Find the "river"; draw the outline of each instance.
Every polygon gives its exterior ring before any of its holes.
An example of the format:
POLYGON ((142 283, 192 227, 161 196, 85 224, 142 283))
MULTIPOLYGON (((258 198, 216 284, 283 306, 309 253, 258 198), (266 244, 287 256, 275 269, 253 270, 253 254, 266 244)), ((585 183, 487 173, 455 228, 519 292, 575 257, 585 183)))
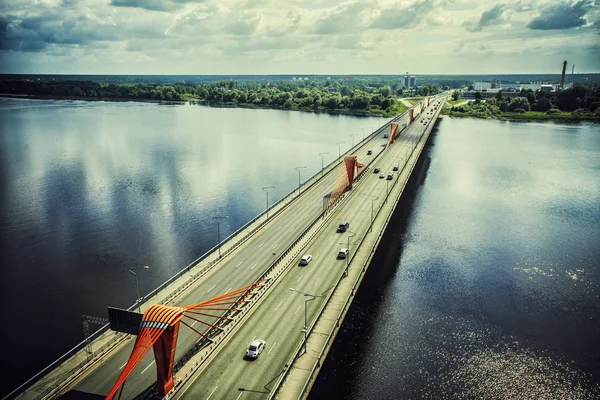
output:
POLYGON ((298 166, 303 181, 320 170, 322 162, 326 165, 386 120, 284 111, 258 110, 130 102, 94 102, 12 99, 0 98, 0 263, 2 270, 0 301, 4 307, 0 341, 3 345, 4 368, 1 395, 7 393, 83 340, 82 315, 107 317, 106 306, 129 307, 136 299, 136 280, 127 268, 146 266, 151 268, 137 271, 141 295, 146 294, 218 243, 217 222, 211 217, 224 214, 230 218, 220 221, 221 238, 226 237, 266 209, 266 194, 260 188, 271 185, 269 200, 271 204, 298 186, 298 166))
POLYGON ((401 206, 386 237, 388 247, 378 252, 313 388, 310 399, 600 399, 600 126, 591 124, 571 125, 442 119, 424 157, 419 176, 401 206))

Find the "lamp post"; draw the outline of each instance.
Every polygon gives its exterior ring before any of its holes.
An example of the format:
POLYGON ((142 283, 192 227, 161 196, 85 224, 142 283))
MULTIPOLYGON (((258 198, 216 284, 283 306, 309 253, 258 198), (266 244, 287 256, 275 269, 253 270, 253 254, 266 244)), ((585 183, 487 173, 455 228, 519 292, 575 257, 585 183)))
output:
POLYGON ((274 252, 272 252, 272 262, 274 265, 276 253, 274 252))
POLYGON ((268 215, 269 207, 269 194, 267 190, 268 189, 276 188, 273 186, 266 186, 268 187, 263 187, 262 190, 265 191, 266 195, 266 203, 267 201, 266 208, 266 213, 267 221, 269 218, 269 213, 268 215))
POLYGON ((323 156, 330 153, 326 152, 322 152, 324 153, 319 153, 320 157, 321 155, 322 161, 322 175, 323 177, 324 163, 324 158, 323 156))
POLYGON ((301 179, 300 170, 303 169, 308 168, 305 166, 294 167, 298 172, 299 182, 298 186, 299 194, 300 196, 300 191, 301 179))
POLYGON ((346 143, 342 141, 337 143, 338 147, 338 161, 340 160, 341 156, 341 149, 340 145, 346 143))
POLYGON ((356 233, 352 232, 347 230, 346 232, 350 234, 352 234, 347 236, 347 244, 348 254, 346 258, 346 268, 344 272, 344 276, 346 277, 348 276, 348 272, 350 255, 350 238, 356 236, 356 233))
POLYGON ((289 289, 290 291, 302 294, 305 297, 310 297, 310 299, 306 300, 305 299, 304 316, 304 325, 302 331, 304 334, 304 344, 303 342, 304 349, 304 353, 308 352, 307 351, 306 347, 307 337, 307 303, 310 301, 314 300, 318 297, 323 297, 321 296, 313 295, 308 293, 302 292, 290 287, 289 289))
POLYGON ((221 257, 221 248, 220 229, 220 219, 227 219, 230 217, 226 216, 215 216, 217 217, 212 217, 213 220, 217 220, 218 236, 218 254, 219 260, 221 257))
POLYGON ((354 137, 359 135, 357 134, 353 134, 349 135, 352 137, 352 146, 351 148, 355 147, 354 146, 354 137))
POLYGON ((136 283, 137 297, 136 302, 138 305, 138 312, 140 312, 140 298, 141 300, 139 289, 138 276, 136 272, 133 271, 136 269, 149 269, 149 266, 144 266, 140 267, 136 267, 128 268, 128 271, 135 276, 136 283))
POLYGON ((373 197, 372 201, 371 216, 371 221, 370 228, 369 232, 372 232, 372 228, 374 220, 374 201, 378 199, 378 197, 370 194, 366 194, 364 195, 373 197))
POLYGON ((363 141, 365 138, 365 129, 367 128, 363 127, 362 129, 363 137, 363 141))

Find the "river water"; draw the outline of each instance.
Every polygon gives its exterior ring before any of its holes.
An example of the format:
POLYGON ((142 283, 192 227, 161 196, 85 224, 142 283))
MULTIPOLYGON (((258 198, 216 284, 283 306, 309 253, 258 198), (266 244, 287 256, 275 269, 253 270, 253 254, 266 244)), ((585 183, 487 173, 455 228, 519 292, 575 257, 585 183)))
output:
POLYGON ((149 265, 150 269, 137 271, 141 295, 150 291, 217 244, 217 226, 213 216, 226 214, 230 219, 220 221, 221 238, 226 237, 266 209, 266 194, 260 188, 271 185, 269 200, 271 204, 298 186, 298 174, 294 167, 307 166, 301 172, 301 181, 320 171, 323 151, 325 166, 361 138, 386 121, 380 118, 362 118, 293 112, 127 102, 100 102, 0 99, 0 263, 2 270, 0 293, 4 322, 0 328, 4 362, 2 394, 7 393, 83 340, 82 315, 107 317, 106 306, 127 307, 135 302, 137 282, 127 268, 149 265))
POLYGON ((362 285, 312 391, 309 399, 599 399, 600 391, 600 126, 591 124, 570 125, 442 119, 424 158, 419 176, 386 235, 387 247, 375 255, 375 262, 362 285))

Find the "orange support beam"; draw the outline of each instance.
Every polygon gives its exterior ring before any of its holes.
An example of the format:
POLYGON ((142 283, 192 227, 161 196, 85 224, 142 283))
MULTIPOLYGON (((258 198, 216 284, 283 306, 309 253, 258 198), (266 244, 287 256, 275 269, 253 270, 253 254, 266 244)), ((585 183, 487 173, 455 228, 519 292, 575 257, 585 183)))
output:
POLYGON ((158 341, 154 343, 153 348, 156 362, 157 380, 158 391, 161 396, 164 396, 173 389, 174 385, 173 378, 173 366, 176 349, 177 338, 180 325, 178 321, 174 326, 170 326, 160 337, 158 341))
POLYGON ((414 119, 414 109, 412 108, 410 108, 408 112, 408 115, 407 126, 411 124, 414 119))
POLYGON ((390 134, 389 139, 387 144, 387 148, 388 147, 395 142, 396 135, 398 128, 398 123, 396 122, 392 122, 390 125, 390 134))

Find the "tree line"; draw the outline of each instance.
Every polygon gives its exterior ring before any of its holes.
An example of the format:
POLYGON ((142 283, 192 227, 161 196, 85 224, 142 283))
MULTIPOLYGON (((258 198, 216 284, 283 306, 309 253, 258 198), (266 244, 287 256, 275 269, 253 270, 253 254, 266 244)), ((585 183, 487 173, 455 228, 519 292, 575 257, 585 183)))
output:
POLYGON ((401 81, 391 82, 389 80, 365 79, 312 80, 255 82, 251 81, 223 81, 192 84, 151 84, 147 83, 121 84, 86 81, 48 81, 28 79, 0 81, 0 93, 58 98, 125 99, 171 101, 196 101, 212 105, 271 108, 293 110, 320 111, 332 111, 381 115, 393 115, 403 108, 396 98, 403 96, 425 96, 437 94, 442 89, 438 84, 424 85, 408 90, 402 86, 401 81))

